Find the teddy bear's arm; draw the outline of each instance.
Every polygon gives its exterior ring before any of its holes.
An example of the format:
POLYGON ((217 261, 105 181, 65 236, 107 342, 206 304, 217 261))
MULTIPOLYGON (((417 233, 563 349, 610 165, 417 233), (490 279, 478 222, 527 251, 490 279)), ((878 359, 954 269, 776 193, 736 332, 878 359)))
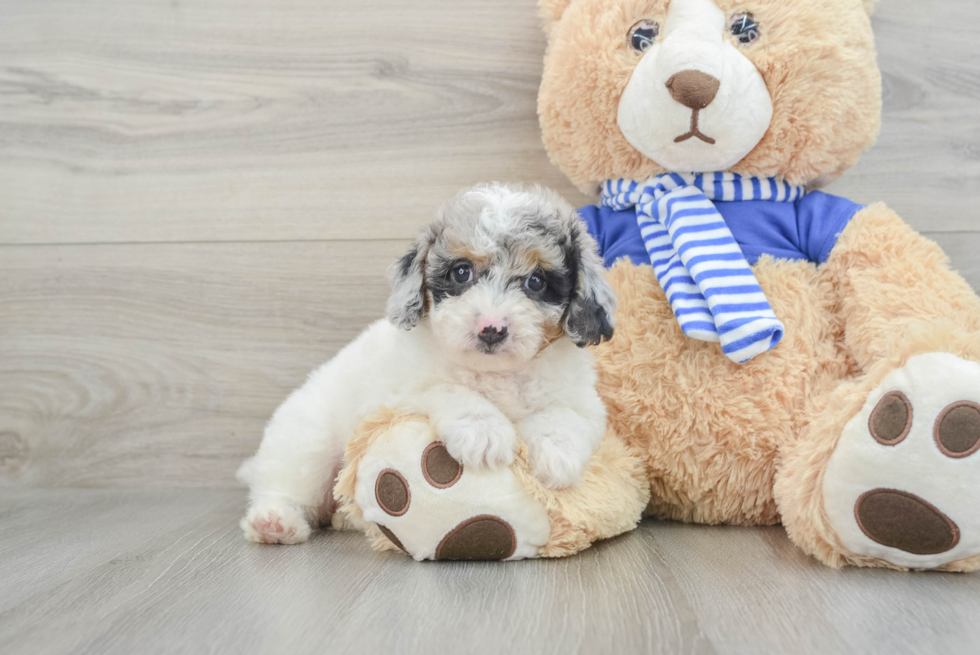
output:
MULTIPOLYGON (((933 332, 938 324, 951 335, 965 336, 980 330, 980 302, 966 281, 950 268, 948 258, 938 245, 914 231, 894 212, 881 203, 869 206, 857 213, 844 230, 821 271, 822 276, 836 287, 849 351, 862 369, 879 359, 902 354, 903 337, 912 337, 923 330, 933 332)), ((929 349, 944 352, 944 343, 934 343, 929 349)))

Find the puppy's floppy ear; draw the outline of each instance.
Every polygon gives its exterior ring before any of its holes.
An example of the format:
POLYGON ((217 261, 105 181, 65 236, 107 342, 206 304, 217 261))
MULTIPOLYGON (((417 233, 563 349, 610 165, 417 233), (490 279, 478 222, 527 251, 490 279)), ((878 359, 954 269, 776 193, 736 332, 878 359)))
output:
POLYGON ((603 339, 608 340, 612 338, 614 330, 614 315, 616 304, 615 294, 606 279, 603 264, 597 253, 597 245, 576 213, 571 220, 571 238, 566 255, 566 262, 577 272, 574 290, 565 316, 564 327, 566 332, 577 346, 598 345, 603 339))
POLYGON ((425 314, 425 267, 426 257, 432 240, 428 232, 421 235, 409 252, 389 267, 387 275, 392 291, 388 299, 386 315, 389 321, 396 326, 408 330, 416 326, 425 314))

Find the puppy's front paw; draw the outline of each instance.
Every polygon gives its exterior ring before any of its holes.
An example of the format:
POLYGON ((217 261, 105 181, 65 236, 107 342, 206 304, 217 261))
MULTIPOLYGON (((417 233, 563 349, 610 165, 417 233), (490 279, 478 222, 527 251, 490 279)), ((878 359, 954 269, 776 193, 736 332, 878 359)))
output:
POLYGON ((517 447, 517 437, 513 426, 502 414, 498 416, 487 414, 470 414, 444 421, 438 428, 439 436, 451 456, 465 466, 476 468, 488 467, 492 469, 499 469, 510 465, 514 460, 517 447))
POLYGON ((247 539, 254 542, 272 544, 295 544, 307 541, 311 533, 311 529, 302 513, 291 505, 284 503, 278 504, 256 503, 250 508, 241 522, 241 526, 247 539))
POLYGON ((548 487, 555 489, 559 489, 575 485, 581 482, 583 470, 589 459, 589 455, 569 446, 567 440, 556 439, 541 435, 527 440, 532 474, 548 487))

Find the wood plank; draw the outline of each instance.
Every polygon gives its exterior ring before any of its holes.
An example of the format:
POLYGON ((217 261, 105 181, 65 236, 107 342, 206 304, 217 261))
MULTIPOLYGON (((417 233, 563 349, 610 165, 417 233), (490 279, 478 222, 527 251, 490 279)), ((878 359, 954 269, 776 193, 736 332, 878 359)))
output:
MULTIPOLYGON (((409 241, 320 242, 50 246, 0 246, 0 485, 101 487, 184 486, 231 487, 236 466, 254 451, 270 413, 310 371, 351 340, 365 326, 382 315, 388 289, 382 271, 407 248, 409 241)), ((953 263, 975 288, 980 288, 980 234, 972 233, 931 233, 951 255, 953 263)))
POLYGON ((921 3, 914 0, 889 0, 878 3, 872 21, 876 36, 879 63, 883 76, 883 125, 877 144, 860 162, 826 190, 863 203, 885 201, 918 231, 976 231, 980 228, 975 189, 980 188, 980 158, 977 151, 980 135, 980 56, 971 25, 980 20, 980 3, 961 1, 921 3))
POLYGON ((547 163, 536 124, 536 96, 544 45, 532 2, 459 3, 454 0, 428 0, 422 7, 394 1, 346 3, 297 0, 279 8, 261 0, 204 0, 190 4, 101 0, 81 5, 68 1, 39 3, 6 1, 0 29, 0 114, 0 217, 0 243, 39 243, 360 238, 407 238, 432 217, 435 206, 463 186, 494 179, 545 182, 575 196, 573 187, 547 163))
POLYGON ((245 497, 242 491, 18 490, 0 494, 0 510, 18 529, 0 532, 0 648, 5 654, 210 652, 295 653, 465 652, 470 653, 666 652, 687 654, 876 652, 887 653, 973 653, 980 628, 974 619, 980 608, 980 575, 906 574, 877 570, 831 570, 802 555, 779 528, 728 528, 645 521, 638 530, 568 559, 511 563, 416 563, 401 554, 370 552, 361 534, 325 532, 300 547, 263 546, 244 542, 236 524, 245 497))
POLYGON ((178 528, 210 521, 215 512, 226 518, 239 512, 244 498, 244 490, 207 493, 183 490, 156 490, 150 494, 140 491, 117 490, 107 493, 74 490, 40 491, 5 489, 0 494, 0 514, 4 528, 0 537, 0 585, 3 591, 0 601, 0 615, 37 594, 51 591, 107 563, 124 564, 127 550, 153 543, 166 543, 173 539, 171 532, 178 528))
POLYGON ((639 532, 660 555, 698 618, 703 631, 720 652, 745 653, 879 653, 910 655, 939 652, 974 653, 980 629, 971 617, 973 603, 980 602, 980 578, 972 575, 887 572, 879 569, 830 569, 805 555, 791 543, 782 528, 742 528, 645 522, 639 532))
POLYGON ((275 406, 315 368, 354 337, 364 326, 382 316, 388 290, 383 270, 408 248, 407 241, 240 244, 8 247, 0 253, 0 483, 61 486, 232 485, 234 468, 256 448, 263 427, 275 406))
MULTIPOLYGON (((43 243, 386 238, 407 238, 431 217, 434 207, 461 186, 493 179, 542 183, 554 187, 579 204, 587 202, 546 159, 534 110, 544 45, 532 1, 487 2, 428 0, 408 8, 394 0, 348 3, 296 0, 278 8, 260 0, 202 0, 194 3, 99 0, 92 2, 7 0, 0 27, 0 243, 43 243)), ((980 22, 978 3, 882 1, 874 20, 885 78, 884 128, 878 144, 856 168, 828 189, 861 202, 887 201, 918 229, 934 231, 978 230, 972 190, 980 185, 976 145, 980 132, 980 64, 972 27, 980 22)))

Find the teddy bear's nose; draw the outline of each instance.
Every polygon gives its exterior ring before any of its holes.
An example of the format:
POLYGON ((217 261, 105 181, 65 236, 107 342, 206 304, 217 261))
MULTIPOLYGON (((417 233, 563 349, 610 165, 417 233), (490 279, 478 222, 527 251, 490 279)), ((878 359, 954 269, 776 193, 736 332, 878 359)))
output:
POLYGON ((705 108, 713 101, 719 89, 720 81, 712 76, 694 69, 679 72, 671 76, 666 82, 666 86, 674 100, 691 109, 698 110, 705 108))

